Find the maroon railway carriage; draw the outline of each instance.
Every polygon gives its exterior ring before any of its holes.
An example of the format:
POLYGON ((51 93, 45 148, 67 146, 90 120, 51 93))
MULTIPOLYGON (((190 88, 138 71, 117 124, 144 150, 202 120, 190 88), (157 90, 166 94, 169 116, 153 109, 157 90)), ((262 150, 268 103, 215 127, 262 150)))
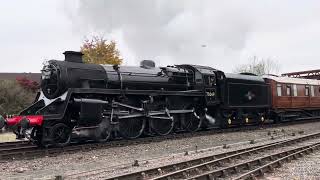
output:
POLYGON ((271 101, 272 103, 271 118, 282 121, 293 120, 306 119, 310 118, 311 119, 316 117, 320 115, 320 80, 305 79, 271 76, 264 76, 266 82, 270 84, 271 92, 271 101))

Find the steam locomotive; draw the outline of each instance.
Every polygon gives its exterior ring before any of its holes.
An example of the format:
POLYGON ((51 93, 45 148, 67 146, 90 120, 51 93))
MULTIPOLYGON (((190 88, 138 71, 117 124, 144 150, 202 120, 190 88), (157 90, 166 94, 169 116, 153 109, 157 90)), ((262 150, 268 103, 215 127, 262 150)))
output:
MULTIPOLYGON (((117 136, 129 139, 137 138, 142 135, 166 135, 174 131, 184 131, 193 132, 205 128, 215 128, 262 123, 271 118, 284 120, 286 110, 272 106, 273 89, 266 77, 256 76, 252 74, 229 74, 210 67, 186 64, 163 67, 156 67, 154 62, 149 60, 141 61, 140 66, 128 66, 87 64, 83 63, 81 52, 65 51, 65 61, 51 60, 46 63, 42 70, 41 89, 32 105, 24 110, 17 116, 5 119, 0 117, 0 128, 7 126, 13 129, 18 138, 27 138, 40 146, 52 145, 57 146, 65 146, 69 144, 72 138, 77 137, 87 136, 98 141, 106 141, 111 138, 117 136)), ((295 114, 302 113, 299 111, 291 111, 295 114)))

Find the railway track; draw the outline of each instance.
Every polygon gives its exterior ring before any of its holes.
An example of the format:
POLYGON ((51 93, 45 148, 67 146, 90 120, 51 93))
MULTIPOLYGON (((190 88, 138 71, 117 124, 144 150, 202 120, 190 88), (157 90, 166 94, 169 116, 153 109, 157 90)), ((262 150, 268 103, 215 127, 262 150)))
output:
POLYGON ((99 175, 99 178, 108 179, 126 180, 139 179, 165 180, 178 179, 214 179, 218 178, 239 179, 248 179, 263 175, 264 173, 274 171, 275 168, 280 167, 284 163, 300 157, 306 154, 308 154, 316 150, 320 149, 320 132, 292 138, 289 139, 267 144, 223 153, 199 158, 163 166, 160 166, 145 170, 112 177, 111 178, 102 176, 104 171, 102 170, 87 172, 85 176, 92 176, 99 175))
MULTIPOLYGON (((11 142, 0 143, 0 160, 6 160, 27 159, 48 156, 55 156, 62 153, 75 153, 81 151, 89 151, 95 149, 107 148, 114 147, 125 146, 139 144, 145 144, 164 141, 168 140, 179 139, 198 136, 203 136, 220 133, 227 133, 243 131, 250 131, 259 129, 263 128, 265 129, 284 126, 303 123, 303 121, 298 121, 294 122, 277 124, 269 124, 250 126, 236 127, 224 129, 214 129, 191 133, 183 132, 182 133, 170 134, 166 136, 148 136, 133 140, 116 139, 109 142, 103 143, 97 143, 91 142, 84 144, 74 143, 69 146, 61 148, 40 148, 35 146, 31 144, 27 141, 23 141, 11 142)), ((314 121, 308 121, 308 123, 312 123, 314 121)))
POLYGON ((0 149, 2 148, 6 148, 15 147, 24 146, 30 143, 27 141, 13 141, 11 142, 4 142, 0 143, 0 149))

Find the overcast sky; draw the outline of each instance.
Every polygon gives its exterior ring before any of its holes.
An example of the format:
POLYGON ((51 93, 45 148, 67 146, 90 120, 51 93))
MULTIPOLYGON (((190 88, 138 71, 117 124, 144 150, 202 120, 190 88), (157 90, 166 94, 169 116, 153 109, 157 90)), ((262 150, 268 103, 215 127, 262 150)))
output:
POLYGON ((84 38, 93 35, 102 35, 117 42, 125 65, 137 65, 141 59, 153 59, 159 65, 191 63, 211 66, 229 72, 233 70, 238 64, 246 63, 250 57, 269 58, 279 62, 281 66, 280 72, 296 71, 320 68, 320 1, 314 0, 267 0, 263 1, 241 0, 228 0, 224 1, 212 0, 72 0, 65 1, 61 0, 30 0, 26 1, 20 0, 0 1, 0 50, 1 54, 0 72, 39 72, 42 66, 42 61, 50 59, 63 59, 62 53, 66 50, 78 50, 84 38))

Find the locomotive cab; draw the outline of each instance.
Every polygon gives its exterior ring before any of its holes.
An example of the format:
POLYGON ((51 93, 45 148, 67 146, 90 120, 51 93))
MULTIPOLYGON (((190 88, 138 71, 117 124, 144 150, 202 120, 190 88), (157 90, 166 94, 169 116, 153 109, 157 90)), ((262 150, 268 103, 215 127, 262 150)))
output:
POLYGON ((210 73, 210 70, 209 73, 203 73, 203 84, 205 96, 207 106, 208 105, 213 105, 217 103, 216 100, 216 83, 217 81, 215 73, 213 72, 210 73))
POLYGON ((201 90, 204 94, 206 106, 210 106, 217 105, 219 102, 219 94, 217 90, 217 86, 218 82, 219 81, 224 78, 223 72, 213 68, 205 66, 191 65, 180 65, 177 67, 182 67, 187 69, 191 69, 194 73, 195 81, 194 79, 195 84, 194 88, 198 90, 201 90))

